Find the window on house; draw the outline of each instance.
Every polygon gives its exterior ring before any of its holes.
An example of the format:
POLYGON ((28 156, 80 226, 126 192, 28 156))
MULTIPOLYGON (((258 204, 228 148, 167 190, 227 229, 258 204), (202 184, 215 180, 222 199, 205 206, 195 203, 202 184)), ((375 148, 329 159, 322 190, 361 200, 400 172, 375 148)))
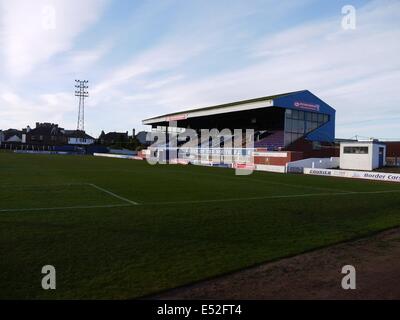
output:
POLYGON ((344 154, 368 154, 369 152, 369 147, 344 147, 344 154))

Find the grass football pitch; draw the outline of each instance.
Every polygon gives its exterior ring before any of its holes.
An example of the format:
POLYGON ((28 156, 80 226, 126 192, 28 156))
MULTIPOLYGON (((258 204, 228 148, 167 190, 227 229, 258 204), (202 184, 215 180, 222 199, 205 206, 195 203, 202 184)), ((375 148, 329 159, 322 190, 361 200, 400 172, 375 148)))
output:
POLYGON ((128 299, 142 297, 164 290, 310 250, 359 237, 400 225, 400 184, 300 175, 287 175, 257 172, 247 176, 236 176, 231 169, 192 166, 164 165, 150 166, 148 162, 83 156, 27 155, 0 152, 0 299, 26 298, 31 299, 128 299), (43 265, 54 265, 57 273, 57 289, 46 291, 41 286, 43 265))

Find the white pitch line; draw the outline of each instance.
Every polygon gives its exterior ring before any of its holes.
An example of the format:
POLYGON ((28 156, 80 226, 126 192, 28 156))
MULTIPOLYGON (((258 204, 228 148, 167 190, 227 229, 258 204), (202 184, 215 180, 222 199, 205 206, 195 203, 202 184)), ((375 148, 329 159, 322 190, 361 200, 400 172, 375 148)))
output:
POLYGON ((105 208, 124 207, 128 207, 134 205, 136 206, 149 205, 187 204, 204 203, 233 202, 234 201, 259 200, 271 199, 294 198, 310 197, 321 196, 332 196, 370 194, 376 194, 399 193, 400 190, 389 190, 375 191, 357 192, 325 193, 293 194, 295 195, 282 195, 258 197, 235 198, 221 199, 198 200, 178 201, 165 202, 145 203, 140 204, 130 200, 126 199, 93 184, 88 184, 95 188, 107 193, 121 200, 128 202, 130 204, 119 204, 84 206, 51 207, 35 208, 30 208, 0 209, 0 212, 13 212, 36 211, 66 210, 71 209, 86 209, 105 208))
POLYGON ((290 198, 312 197, 319 196, 333 196, 361 194, 376 194, 395 193, 399 193, 400 190, 385 190, 383 191, 350 192, 330 193, 313 193, 305 194, 283 195, 272 196, 256 197, 236 198, 220 199, 198 200, 179 201, 163 202, 147 203, 143 203, 140 205, 158 205, 179 204, 184 204, 207 203, 230 202, 236 201, 257 200, 273 199, 290 198))
POLYGON ((30 184, 24 185, 18 185, 6 184, 2 184, 1 183, 0 188, 16 188, 20 189, 27 188, 48 187, 61 187, 76 186, 80 186, 87 185, 87 183, 66 183, 64 184, 34 184, 28 185, 30 184))
POLYGON ((112 192, 98 186, 94 184, 87 184, 95 188, 112 196, 126 202, 131 204, 132 205, 139 205, 139 203, 132 201, 126 198, 120 196, 112 192))
POLYGON ((57 210, 78 209, 82 209, 103 208, 124 207, 132 206, 128 204, 115 204, 113 205, 103 205, 83 206, 79 206, 59 207, 55 207, 35 208, 30 208, 10 209, 0 209, 0 212, 11 212, 32 211, 46 211, 57 210))

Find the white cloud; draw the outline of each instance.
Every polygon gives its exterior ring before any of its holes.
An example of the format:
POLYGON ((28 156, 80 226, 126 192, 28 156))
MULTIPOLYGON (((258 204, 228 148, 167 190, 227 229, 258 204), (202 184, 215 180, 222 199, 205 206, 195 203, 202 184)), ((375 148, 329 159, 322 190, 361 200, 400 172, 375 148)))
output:
POLYGON ((71 94, 62 92, 50 94, 45 94, 34 97, 24 98, 16 93, 11 91, 6 92, 0 92, 0 107, 1 111, 0 124, 0 128, 8 128, 11 126, 15 128, 20 128, 32 125, 37 122, 49 122, 62 123, 65 125, 73 126, 75 122, 65 122, 65 115, 71 112, 75 113, 75 99, 71 94))
POLYGON ((0 97, 4 102, 13 105, 17 105, 21 103, 21 99, 19 96, 12 92, 5 92, 1 94, 0 97))
MULTIPOLYGON (((329 20, 312 22, 268 36, 250 49, 249 54, 253 59, 253 63, 242 69, 205 78, 199 81, 188 81, 184 84, 172 85, 157 92, 156 99, 162 106, 160 112, 148 111, 148 117, 164 112, 181 110, 191 106, 196 107, 283 92, 309 89, 335 107, 338 112, 337 130, 339 136, 351 136, 358 133, 366 134, 369 129, 376 130, 376 127, 365 127, 356 121, 365 118, 372 120, 385 113, 389 116, 395 112, 400 104, 397 88, 400 83, 400 61, 397 56, 400 51, 400 30, 398 26, 400 19, 400 1, 388 1, 384 2, 374 2, 358 10, 358 23, 356 31, 346 31, 341 28, 340 14, 329 20), (354 123, 353 128, 347 123, 354 123)), ((386 130, 383 125, 380 132, 370 132, 371 135, 382 136, 386 130)))
POLYGON ((59 53, 69 50, 73 47, 73 41, 77 35, 97 20, 106 2, 102 0, 87 0, 83 1, 75 0, 16 0, 10 1, 4 0, 0 0, 0 8, 2 25, 0 34, 4 59, 4 67, 8 74, 14 76, 21 76, 26 75, 34 69, 37 65, 47 61, 51 57, 59 53))
POLYGON ((151 82, 144 86, 145 89, 158 89, 167 85, 183 79, 185 77, 182 75, 173 75, 175 76, 168 77, 157 81, 151 82))
POLYGON ((84 50, 73 50, 67 54, 65 63, 63 64, 62 68, 67 71, 76 73, 90 68, 109 52, 111 45, 107 44, 103 44, 103 45, 96 47, 92 49, 84 50))
MULTIPOLYGON (((128 81, 131 81, 137 78, 153 74, 157 72, 172 70, 181 64, 199 54, 207 48, 203 44, 191 45, 185 41, 175 41, 171 40, 168 42, 164 42, 157 46, 142 53, 135 57, 127 64, 125 64, 114 71, 104 80, 95 86, 92 91, 95 94, 97 94, 113 88, 128 81)), ((167 81, 171 82, 172 78, 167 81)))

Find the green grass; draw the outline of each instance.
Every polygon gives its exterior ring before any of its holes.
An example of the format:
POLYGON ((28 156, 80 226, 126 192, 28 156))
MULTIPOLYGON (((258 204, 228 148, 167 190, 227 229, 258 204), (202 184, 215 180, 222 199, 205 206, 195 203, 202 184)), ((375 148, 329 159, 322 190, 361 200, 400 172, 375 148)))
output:
POLYGON ((312 176, 272 174, 257 172, 249 176, 235 176, 233 170, 207 167, 166 165, 152 166, 143 161, 71 156, 23 155, 0 153, 0 298, 58 299, 101 298, 122 299, 135 298, 264 262, 281 258, 400 225, 400 185, 387 183, 312 176), (57 272, 57 289, 53 291, 41 290, 41 267, 48 264, 55 265, 57 272), (119 196, 141 204, 136 206, 90 185, 94 184, 119 196), (54 208, 28 211, 37 208, 54 208), (387 190, 396 192, 376 193, 387 190))

